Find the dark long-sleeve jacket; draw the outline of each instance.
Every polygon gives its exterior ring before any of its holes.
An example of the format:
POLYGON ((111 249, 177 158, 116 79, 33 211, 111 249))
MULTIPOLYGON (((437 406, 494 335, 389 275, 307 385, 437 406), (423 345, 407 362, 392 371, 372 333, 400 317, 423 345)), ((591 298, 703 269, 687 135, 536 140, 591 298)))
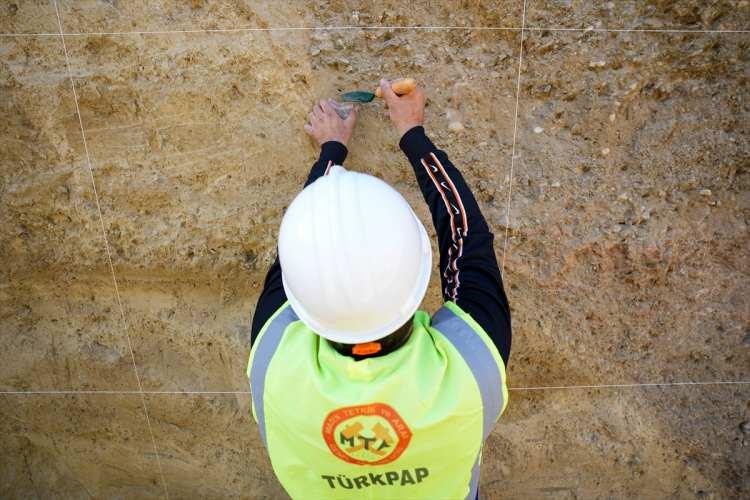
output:
MULTIPOLYGON (((493 246, 494 237, 487 224, 472 193, 460 172, 450 161, 446 153, 436 148, 426 134, 422 126, 411 128, 401 139, 400 146, 412 165, 420 188, 429 207, 437 235, 440 254, 440 270, 443 299, 456 303, 480 325, 493 341, 507 367, 512 339, 510 310, 493 246)), ((287 299, 282 284, 280 263, 277 257, 268 272, 253 318, 251 332, 251 344, 266 322, 287 299)), ((342 165, 347 155, 347 147, 337 142, 323 143, 318 161, 312 166, 305 187, 324 174, 329 166, 335 164, 342 165)))

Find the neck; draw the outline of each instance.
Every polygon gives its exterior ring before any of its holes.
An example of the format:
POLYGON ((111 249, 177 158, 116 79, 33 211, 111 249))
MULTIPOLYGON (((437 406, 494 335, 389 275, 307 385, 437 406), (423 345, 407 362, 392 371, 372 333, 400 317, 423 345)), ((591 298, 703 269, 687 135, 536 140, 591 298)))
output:
POLYGON ((356 360, 382 356, 394 351, 403 346, 410 337, 412 332, 413 318, 412 318, 394 332, 383 338, 369 344, 377 344, 381 347, 377 351, 370 354, 356 354, 357 350, 357 346, 361 346, 364 344, 347 344, 329 341, 332 346, 341 354, 352 357, 356 360))

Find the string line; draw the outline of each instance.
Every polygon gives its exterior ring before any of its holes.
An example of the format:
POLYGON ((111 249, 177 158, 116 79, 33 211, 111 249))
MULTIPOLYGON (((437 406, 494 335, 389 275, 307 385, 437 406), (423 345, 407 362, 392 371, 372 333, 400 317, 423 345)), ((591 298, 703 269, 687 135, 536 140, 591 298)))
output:
POLYGON ((151 440, 166 498, 169 500, 167 485, 163 472, 154 434, 151 424, 146 399, 135 359, 129 332, 129 325, 126 318, 120 295, 112 260, 110 246, 108 241, 99 198, 96 186, 88 147, 80 110, 78 102, 78 98, 72 71, 70 66, 69 57, 63 33, 63 29, 57 1, 55 0, 54 5, 60 31, 60 36, 64 52, 67 70, 71 85, 77 115, 87 162, 87 167, 92 187, 106 252, 108 264, 112 277, 116 299, 123 324, 128 347, 138 387, 138 392, 141 396, 141 400, 148 430, 151 440))
MULTIPOLYGON (((206 29, 162 30, 120 31, 78 32, 62 33, 62 35, 71 37, 90 36, 162 35, 183 34, 238 33, 247 32, 306 31, 341 31, 364 30, 420 30, 427 31, 432 30, 508 31, 583 32, 646 33, 725 34, 748 34, 750 30, 738 29, 721 30, 678 28, 603 28, 587 27, 583 28, 567 27, 528 27, 523 25, 519 27, 475 26, 416 26, 397 26, 378 25, 376 26, 299 26, 277 27, 249 27, 206 29)), ((0 33, 1 37, 60 36, 61 33, 52 33, 39 32, 35 33, 0 33)))
POLYGON ((523 57, 524 36, 525 32, 524 28, 525 24, 526 0, 524 0, 522 15, 522 26, 518 65, 516 91, 516 98, 513 127, 511 159, 506 213, 505 230, 505 234, 501 267, 501 276, 504 276, 504 269, 506 260, 510 221, 510 212, 513 182, 514 168, 516 153, 516 144, 518 124, 518 118, 521 84, 521 80, 523 57))
POLYGON ((619 388, 634 388, 657 387, 697 386, 730 385, 750 385, 750 380, 743 380, 739 381, 700 381, 694 382, 690 381, 676 382, 662 382, 640 383, 611 384, 589 385, 574 385, 552 386, 541 386, 519 387, 509 388, 508 391, 529 391, 552 390, 581 389, 596 389, 619 388))
MULTIPOLYGON (((125 395, 205 395, 209 396, 218 395, 250 395, 251 391, 247 390, 227 391, 181 390, 45 390, 18 391, 8 390, 10 391, 0 391, 2 395, 125 395)), ((561 390, 598 389, 615 389, 661 387, 700 386, 739 385, 750 385, 750 380, 740 380, 738 381, 691 381, 632 383, 609 384, 542 386, 508 387, 508 390, 520 392, 525 391, 561 390)))

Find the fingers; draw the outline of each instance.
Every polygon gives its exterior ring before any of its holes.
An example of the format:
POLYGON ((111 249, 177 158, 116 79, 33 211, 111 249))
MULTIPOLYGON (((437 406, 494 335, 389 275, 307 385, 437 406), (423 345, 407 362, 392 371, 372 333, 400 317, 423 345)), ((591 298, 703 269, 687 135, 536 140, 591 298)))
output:
POLYGON ((324 99, 320 100, 318 104, 324 115, 330 115, 332 111, 332 109, 330 105, 328 100, 322 100, 324 99))
POLYGON ((321 100, 314 105, 312 113, 317 119, 321 120, 325 117, 326 113, 324 107, 323 109, 324 102, 325 101, 321 100))
POLYGON ((415 90, 417 99, 421 102, 423 106, 426 104, 427 100, 427 96, 423 90, 419 87, 418 86, 415 90))
POLYGON ((304 131, 309 135, 312 135, 313 129, 311 124, 310 123, 306 123, 303 127, 304 131))
POLYGON ((355 123, 357 119, 358 111, 359 107, 357 106, 353 106, 350 111, 348 116, 347 117, 344 121, 345 124, 352 127, 355 123))
POLYGON ((387 105, 396 102, 399 98, 391 88, 391 82, 384 78, 380 80, 380 86, 382 93, 383 98, 387 105))
POLYGON ((334 104, 335 105, 334 101, 330 99, 321 101, 321 106, 327 116, 332 117, 340 117, 336 111, 334 104))

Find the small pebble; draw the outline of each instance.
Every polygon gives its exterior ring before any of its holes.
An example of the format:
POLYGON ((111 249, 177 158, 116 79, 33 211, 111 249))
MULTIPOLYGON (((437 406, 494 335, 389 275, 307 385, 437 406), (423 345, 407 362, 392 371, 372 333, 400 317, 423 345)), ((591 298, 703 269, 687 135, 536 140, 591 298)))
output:
POLYGON ((590 68, 601 68, 607 65, 605 61, 591 61, 589 65, 590 68))
POLYGON ((745 434, 746 434, 750 433, 750 421, 743 421, 739 426, 740 430, 745 434))
POLYGON ((629 197, 626 193, 621 193, 618 197, 619 200, 624 201, 629 201, 630 198, 629 197))
POLYGON ((457 132, 465 130, 463 124, 459 121, 454 121, 449 123, 448 127, 450 131, 457 132))
POLYGON ((703 189, 698 193, 702 196, 709 197, 712 195, 712 191, 709 189, 703 189))
POLYGON ((538 126, 533 129, 534 133, 539 134, 543 132, 545 130, 542 127, 538 126))
POLYGON ((551 184, 551 187, 556 188, 557 188, 561 187, 561 183, 558 181, 556 181, 551 184))
POLYGON ((611 122, 615 122, 616 118, 616 114, 613 113, 609 115, 609 121, 611 122))
POLYGON ((601 150, 601 154, 605 156, 609 155, 610 151, 610 149, 608 148, 604 148, 601 150))

